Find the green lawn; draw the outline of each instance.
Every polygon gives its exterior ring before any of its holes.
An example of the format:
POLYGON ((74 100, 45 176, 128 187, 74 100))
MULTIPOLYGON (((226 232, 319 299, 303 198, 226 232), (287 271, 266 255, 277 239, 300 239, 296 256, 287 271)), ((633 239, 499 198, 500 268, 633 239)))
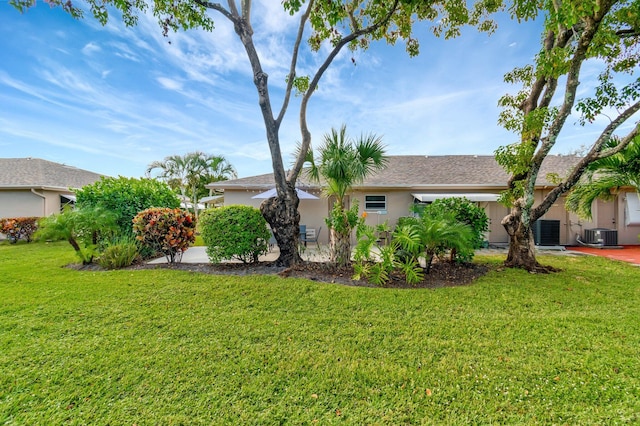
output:
MULTIPOLYGON (((433 290, 400 290, 352 287, 273 277, 227 277, 166 270, 92 272, 71 270, 62 266, 76 260, 68 243, 0 245, 0 424, 110 424, 114 425, 183 424, 429 424, 631 424, 640 422, 640 268, 598 258, 542 257, 542 262, 565 269, 554 275, 535 275, 513 269, 492 273, 471 286, 433 290)), ((477 261, 498 263, 500 258, 482 257, 477 261)))

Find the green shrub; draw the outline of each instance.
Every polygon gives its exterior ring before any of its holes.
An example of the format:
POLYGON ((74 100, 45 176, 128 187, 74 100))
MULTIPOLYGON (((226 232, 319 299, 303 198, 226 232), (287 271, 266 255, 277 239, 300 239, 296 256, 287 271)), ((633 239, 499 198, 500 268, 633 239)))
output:
POLYGON ((464 197, 452 197, 448 198, 438 199, 429 205, 416 207, 416 210, 420 216, 428 216, 442 218, 452 218, 461 223, 469 226, 471 233, 470 244, 468 248, 451 250, 451 259, 460 262, 468 262, 472 260, 476 249, 484 247, 485 239, 485 234, 488 230, 489 226, 489 220, 484 209, 473 202, 464 197))
POLYGON ((11 243, 17 243, 18 240, 23 239, 29 243, 32 239, 33 234, 37 231, 37 222, 39 218, 35 217, 19 217, 13 218, 0 219, 0 233, 6 234, 11 243))
POLYGON ((98 259, 98 264, 105 269, 117 269, 130 266, 139 256, 139 247, 137 241, 128 236, 122 237, 107 245, 103 252, 98 259))
POLYGON ((244 263, 257 262, 259 255, 267 253, 270 234, 265 220, 258 209, 250 206, 233 205, 220 208, 206 210, 200 217, 200 227, 203 239, 207 247, 207 253, 212 262, 218 263, 223 260, 237 259, 244 263))
POLYGON ((196 225, 193 215, 189 212, 181 209, 161 208, 149 208, 138 213, 133 220, 133 230, 136 237, 142 244, 152 249, 165 255, 169 263, 174 263, 181 260, 182 253, 195 241, 195 229, 196 225))
MULTIPOLYGON (((418 219, 415 217, 408 216, 404 216, 398 218, 396 227, 401 227, 405 225, 412 225, 417 223, 418 219)), ((419 210, 422 211, 422 209, 419 210)))
POLYGON ((176 208, 180 206, 180 202, 176 195, 165 183, 152 179, 141 179, 120 177, 116 178, 104 177, 99 181, 85 186, 76 192, 78 208, 95 207, 103 208, 116 214, 116 221, 121 235, 132 235, 132 220, 140 211, 154 207, 176 208))

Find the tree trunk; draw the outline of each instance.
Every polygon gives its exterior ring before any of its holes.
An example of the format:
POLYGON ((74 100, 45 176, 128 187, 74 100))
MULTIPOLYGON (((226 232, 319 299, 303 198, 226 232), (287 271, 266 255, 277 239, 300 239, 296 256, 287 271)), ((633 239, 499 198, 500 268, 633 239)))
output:
POLYGON ((302 262, 298 249, 299 235, 299 227, 300 215, 298 211, 299 200, 296 191, 290 186, 287 191, 287 197, 282 198, 278 197, 273 197, 266 200, 260 205, 260 211, 270 225, 280 250, 280 254, 275 265, 288 267, 302 262))
POLYGON ((331 228, 330 233, 329 249, 330 255, 330 262, 338 266, 348 266, 351 261, 351 254, 350 233, 342 234, 331 228))
POLYGON ((502 224, 505 228, 510 237, 509 247, 509 251, 505 262, 505 266, 513 268, 521 268, 531 272, 548 273, 556 270, 552 267, 548 266, 544 266, 538 263, 536 258, 533 232, 531 226, 531 221, 524 223, 522 216, 522 211, 518 208, 513 208, 511 213, 502 220, 502 224))

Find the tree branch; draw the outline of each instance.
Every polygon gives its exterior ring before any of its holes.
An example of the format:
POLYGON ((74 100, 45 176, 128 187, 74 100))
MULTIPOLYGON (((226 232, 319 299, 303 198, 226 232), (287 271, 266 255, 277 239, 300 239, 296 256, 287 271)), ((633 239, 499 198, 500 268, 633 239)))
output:
POLYGON ((609 157, 623 150, 636 138, 640 135, 640 123, 637 123, 635 127, 624 137, 620 141, 614 148, 601 152, 600 150, 611 137, 615 131, 631 117, 640 110, 640 102, 637 102, 628 108, 607 126, 602 132, 587 155, 578 163, 564 181, 553 189, 536 208, 532 210, 531 217, 533 222, 542 216, 561 195, 569 191, 579 180, 587 168, 593 161, 609 157))
POLYGON ((220 13, 228 19, 233 22, 235 22, 235 17, 226 9, 219 3, 210 2, 205 0, 194 0, 196 4, 198 4, 204 7, 209 9, 214 10, 220 13))
POLYGON ((308 88, 301 101, 300 114, 300 125, 302 136, 302 141, 300 145, 300 154, 297 158, 287 178, 291 182, 295 182, 302 168, 305 161, 305 157, 311 142, 311 136, 307 126, 306 118, 306 114, 308 102, 311 96, 317 87, 319 80, 342 48, 350 42, 361 36, 374 32, 382 26, 388 24, 396 11, 400 0, 394 0, 387 14, 379 21, 371 25, 360 30, 357 30, 341 39, 334 47, 317 71, 310 83, 308 88))
POLYGON ((628 29, 617 30, 616 35, 622 38, 630 38, 640 36, 640 32, 639 31, 635 29, 630 28, 628 29))
POLYGON ((253 0, 242 0, 242 15, 244 19, 248 22, 250 22, 251 13, 252 1, 253 0))
POLYGON ((600 159, 608 157, 617 153, 625 149, 632 139, 638 136, 638 131, 640 124, 636 125, 635 129, 626 136, 613 148, 603 151, 599 151, 605 142, 610 138, 614 131, 628 119, 640 110, 640 102, 637 102, 628 108, 609 124, 602 133, 597 143, 592 150, 597 147, 598 148, 595 152, 595 159, 600 159), (603 138, 606 134, 607 138, 603 138))
POLYGON ((296 69, 299 50, 301 44, 305 26, 314 2, 314 0, 310 0, 306 10, 301 17, 297 35, 295 40, 290 67, 286 89, 282 107, 278 116, 276 119, 276 124, 279 128, 288 107, 294 82, 296 75, 296 69))

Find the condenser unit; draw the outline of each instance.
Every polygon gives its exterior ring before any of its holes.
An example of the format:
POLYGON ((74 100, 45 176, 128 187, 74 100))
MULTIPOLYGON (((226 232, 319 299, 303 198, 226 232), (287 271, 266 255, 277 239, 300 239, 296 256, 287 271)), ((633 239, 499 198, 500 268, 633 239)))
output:
POLYGON ((560 245, 560 220, 539 220, 535 222, 533 227, 534 239, 535 244, 541 246, 556 246, 560 245))
POLYGON ((618 241, 617 230, 612 229, 600 228, 596 228, 592 229, 584 229, 585 242, 589 244, 599 244, 605 246, 618 246, 618 241))

